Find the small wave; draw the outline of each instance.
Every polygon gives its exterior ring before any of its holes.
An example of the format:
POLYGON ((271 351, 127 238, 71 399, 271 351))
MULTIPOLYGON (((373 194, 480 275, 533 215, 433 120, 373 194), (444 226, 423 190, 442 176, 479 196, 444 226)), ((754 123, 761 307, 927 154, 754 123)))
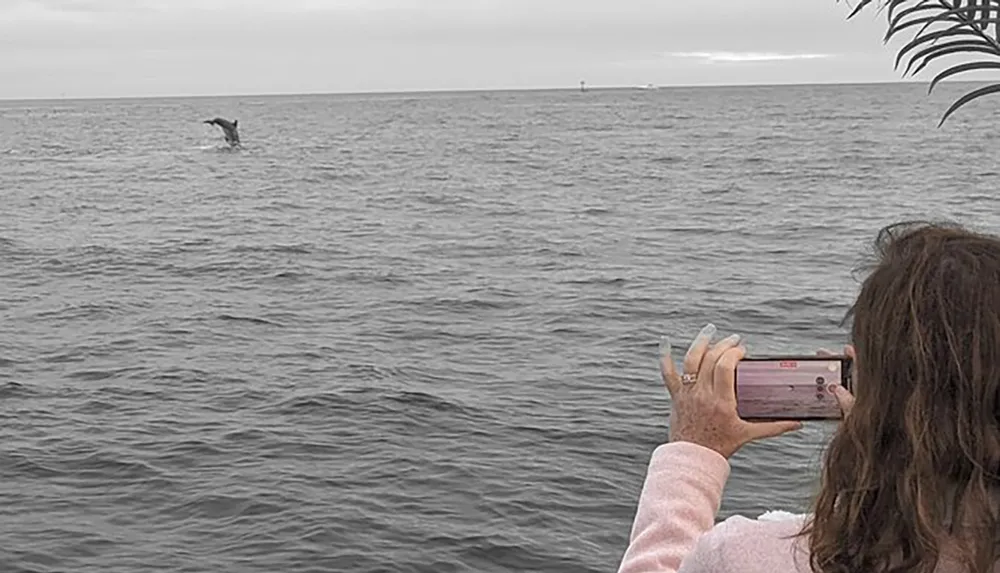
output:
POLYGON ((348 363, 345 366, 350 377, 355 380, 362 381, 378 381, 392 379, 400 374, 397 369, 384 366, 372 363, 348 363))
POLYGON ((779 140, 788 140, 792 139, 792 136, 785 134, 777 133, 773 133, 761 134, 755 137, 755 141, 760 142, 767 142, 779 140))
POLYGON ((23 248, 24 246, 23 242, 13 239, 5 237, 0 236, 0 249, 5 250, 13 250, 23 248))
POLYGON ((188 501, 165 509, 165 512, 175 517, 183 519, 201 518, 214 520, 247 516, 273 515, 283 513, 286 509, 276 504, 260 501, 250 497, 218 494, 205 494, 188 501))
POLYGON ((684 161, 684 158, 677 156, 663 156, 651 159, 655 163, 660 163, 670 165, 680 163, 684 161))
POLYGON ((221 314, 216 317, 220 320, 242 322, 246 322, 254 324, 266 325, 279 327, 283 327, 283 325, 263 318, 241 316, 226 314, 221 314))
POLYGON ((275 434, 256 428, 247 428, 245 429, 236 430, 226 433, 222 438, 222 442, 233 442, 241 444, 267 442, 275 439, 275 434))
POLYGON ((10 479, 19 480, 24 478, 41 479, 58 477, 64 475, 66 472, 44 464, 23 454, 17 453, 12 453, 6 454, 0 453, 0 476, 4 476, 10 479))
POLYGON ((556 249, 549 247, 541 247, 532 252, 533 254, 544 257, 583 257, 587 255, 581 250, 566 250, 556 249))
POLYGON ((213 153, 225 154, 238 153, 245 151, 245 146, 239 146, 233 147, 226 144, 222 145, 216 145, 200 147, 201 150, 207 151, 213 153))
MULTIPOLYGON (((35 393, 22 383, 11 381, 0 385, 0 399, 6 399, 26 397, 35 393)), ((0 364, 1 367, 4 364, 0 364)))
POLYGON ((241 245, 231 248, 232 252, 237 253, 269 253, 292 254, 309 254, 313 251, 313 246, 309 244, 277 244, 275 245, 241 245))
POLYGON ((473 409, 458 402, 418 391, 406 391, 392 392, 371 388, 357 388, 345 391, 317 393, 303 396, 299 396, 283 401, 268 408, 273 411, 287 415, 321 415, 325 417, 333 411, 349 411, 355 415, 362 413, 366 415, 389 415, 398 422, 401 413, 428 421, 427 413, 449 413, 448 418, 473 416, 473 409))
POLYGON ((291 271, 284 271, 277 273, 270 277, 272 279, 276 279, 292 281, 303 281, 307 280, 312 276, 308 273, 299 272, 291 271))
POLYGON ((65 304, 62 308, 42 310, 35 314, 35 318, 39 320, 66 320, 87 319, 112 318, 118 315, 123 310, 121 304, 116 302, 108 302, 104 303, 65 304))
POLYGON ((410 407, 418 407, 437 412, 467 413, 468 409, 457 402, 448 400, 437 396, 422 392, 410 391, 404 391, 397 394, 387 396, 388 400, 410 407))
POLYGON ((103 414, 117 410, 119 407, 115 404, 110 402, 93 399, 95 400, 90 400, 74 408, 73 411, 81 414, 96 415, 103 414))
POLYGON ((523 305, 523 300, 502 292, 483 293, 484 297, 479 297, 468 299, 449 298, 439 297, 414 301, 406 306, 416 309, 423 309, 427 311, 442 311, 454 313, 473 313, 484 310, 511 310, 519 308, 523 305), (501 301, 494 298, 485 298, 486 296, 502 297, 501 301))
POLYGON ((763 300, 761 304, 769 305, 782 311, 807 310, 813 311, 818 310, 841 310, 844 306, 837 302, 826 299, 821 299, 806 295, 806 296, 786 298, 778 298, 763 300))
POLYGON ((231 380, 230 383, 234 383, 239 385, 239 389, 214 397, 205 404, 206 409, 216 412, 227 413, 244 410, 255 407, 261 404, 272 405, 275 396, 271 393, 259 390, 247 389, 242 388, 247 382, 243 380, 231 380))
POLYGON ((517 425, 510 428, 510 430, 519 434, 528 434, 532 436, 528 441, 535 442, 542 440, 551 443, 556 443, 568 446, 592 446, 597 443, 611 440, 606 431, 600 431, 593 429, 572 429, 566 426, 558 427, 549 427, 522 425, 517 425))
POLYGON ((463 205, 469 202, 468 198, 452 195, 440 195, 422 194, 415 196, 416 200, 426 204, 435 205, 463 205))
POLYGON ((405 285, 413 282, 413 279, 409 276, 393 273, 392 271, 372 270, 367 271, 354 271, 348 272, 340 277, 343 283, 347 283, 354 282, 364 284, 376 284, 405 285))
POLYGON ((91 478, 102 484, 106 483, 109 478, 129 480, 140 480, 152 478, 158 476, 161 472, 145 462, 133 459, 128 459, 119 454, 101 451, 93 453, 83 458, 72 459, 64 458, 64 465, 72 470, 75 476, 84 479, 91 478))
POLYGON ((86 381, 97 381, 104 380, 115 377, 122 371, 119 370, 83 370, 79 371, 71 372, 66 376, 71 379, 86 381))
MULTIPOLYGON (((186 369, 174 367, 168 367, 160 370, 151 376, 153 380, 185 383, 188 382, 201 382, 210 376, 208 371, 196 369, 186 369)), ((188 336, 192 331, 182 330, 178 331, 166 332, 172 336, 188 336)))
MULTIPOLYGON (((116 398, 130 400, 146 400, 165 401, 170 399, 168 394, 158 390, 154 390, 147 387, 138 386, 134 387, 112 386, 105 386, 96 390, 96 394, 116 398)), ((137 367, 130 370, 139 370, 137 367)))
MULTIPOLYGON (((506 542, 495 536, 476 535, 463 538, 459 541, 461 548, 458 552, 461 560, 473 569, 479 569, 499 566, 511 571, 527 571, 558 570, 571 563, 558 563, 559 559, 525 545, 512 542, 506 542)), ((573 563, 573 570, 579 571, 577 563, 573 563)))
POLYGON ((209 459, 213 459, 225 454, 227 452, 216 446, 205 441, 193 439, 189 439, 173 443, 163 448, 158 459, 161 463, 168 460, 181 461, 187 466, 200 464, 202 460, 209 459))
POLYGON ((624 286, 628 281, 628 279, 621 277, 593 277, 591 278, 572 279, 561 281, 561 284, 574 285, 597 285, 620 286, 624 286))

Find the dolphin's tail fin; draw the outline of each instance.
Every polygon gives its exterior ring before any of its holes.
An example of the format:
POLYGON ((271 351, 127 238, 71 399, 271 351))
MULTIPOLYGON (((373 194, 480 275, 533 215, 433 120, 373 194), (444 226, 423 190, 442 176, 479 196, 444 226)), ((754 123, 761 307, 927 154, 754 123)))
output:
POLYGON ((234 128, 238 127, 238 119, 233 121, 233 126, 234 128))

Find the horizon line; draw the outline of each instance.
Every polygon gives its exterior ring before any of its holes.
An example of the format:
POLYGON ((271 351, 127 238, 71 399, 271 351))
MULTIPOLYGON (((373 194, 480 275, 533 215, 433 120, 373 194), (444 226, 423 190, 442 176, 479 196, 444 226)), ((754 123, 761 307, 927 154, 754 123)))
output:
MULTIPOLYGON (((580 91, 580 84, 575 86, 506 88, 483 88, 386 90, 312 92, 271 92, 215 94, 134 95, 112 96, 60 96, 38 97, 0 97, 1 103, 23 102, 80 101, 170 99, 206 99, 229 98, 275 97, 370 96, 459 94, 560 91, 580 91)), ((676 84, 660 85, 656 84, 638 85, 591 85, 584 83, 587 91, 613 91, 649 89, 649 85, 658 90, 704 88, 713 89, 738 87, 745 88, 836 86, 848 86, 900 84, 930 84, 929 80, 922 81, 902 79, 879 81, 750 83, 730 83, 676 84)), ((956 80, 940 82, 949 84, 980 83, 988 80, 956 80)))

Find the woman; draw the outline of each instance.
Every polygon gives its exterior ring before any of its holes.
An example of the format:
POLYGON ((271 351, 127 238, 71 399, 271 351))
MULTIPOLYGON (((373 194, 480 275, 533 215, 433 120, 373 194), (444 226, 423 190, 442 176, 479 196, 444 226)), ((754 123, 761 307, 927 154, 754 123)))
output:
POLYGON ((801 427, 797 422, 748 423, 738 418, 733 387, 736 366, 745 353, 736 335, 711 344, 715 329, 710 324, 693 341, 678 373, 666 342, 661 349, 661 372, 672 401, 670 442, 654 450, 620 572, 765 572, 866 573, 994 572, 1000 531, 1000 239, 949 225, 906 223, 883 228, 876 241, 877 264, 864 283, 848 317, 852 318, 851 344, 844 351, 854 358, 854 396, 835 383, 829 387, 845 414, 824 458, 820 491, 810 516, 786 521, 759 521, 737 516, 714 525, 729 470, 728 458, 749 441, 776 436, 801 427))

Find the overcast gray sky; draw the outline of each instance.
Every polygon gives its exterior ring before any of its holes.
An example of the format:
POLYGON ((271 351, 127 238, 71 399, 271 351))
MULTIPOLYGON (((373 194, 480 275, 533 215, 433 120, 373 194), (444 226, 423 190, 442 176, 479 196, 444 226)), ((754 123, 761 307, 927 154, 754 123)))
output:
POLYGON ((0 98, 245 94, 560 87, 574 87, 581 79, 592 85, 677 85, 894 81, 900 77, 892 68, 894 52, 881 43, 886 21, 874 11, 847 22, 848 4, 832 0, 447 0, 0 0, 0 98))

